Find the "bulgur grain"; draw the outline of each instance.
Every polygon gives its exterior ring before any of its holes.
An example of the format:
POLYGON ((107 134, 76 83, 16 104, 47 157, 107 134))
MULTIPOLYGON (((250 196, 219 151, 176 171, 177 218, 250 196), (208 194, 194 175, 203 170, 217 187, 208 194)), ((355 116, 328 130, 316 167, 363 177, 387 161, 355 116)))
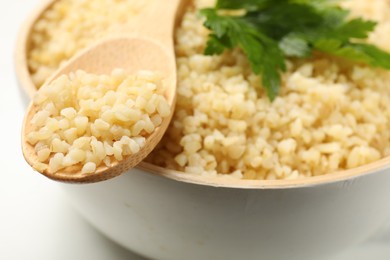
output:
POLYGON ((131 0, 94 0, 90 1, 68 0, 57 0, 43 15, 34 25, 31 37, 31 48, 28 54, 28 62, 34 83, 39 87, 43 84, 46 79, 64 62, 70 58, 80 50, 88 46, 96 40, 118 31, 120 27, 126 24, 141 11, 145 1, 131 0))
MULTIPOLYGON (((318 56, 308 61, 294 60, 288 61, 288 71, 284 75, 280 94, 273 103, 269 102, 263 91, 259 90, 260 80, 252 73, 244 54, 237 50, 211 57, 203 55, 208 33, 196 13, 197 8, 213 5, 213 1, 195 1, 193 7, 189 8, 177 32, 176 43, 179 82, 178 89, 178 101, 175 114, 171 125, 159 148, 149 156, 148 161, 166 167, 185 172, 207 175, 215 173, 226 174, 246 179, 293 179, 326 174, 363 165, 377 160, 389 154, 390 135, 387 130, 390 126, 390 92, 387 82, 390 82, 390 73, 385 71, 348 63, 325 56, 318 56), (181 149, 173 154, 168 148, 172 143, 180 145, 181 149), (215 164, 204 164, 206 156, 213 158, 215 164), (199 155, 196 160, 189 160, 195 155, 199 155), (197 134, 197 141, 193 139, 193 134, 197 134)), ((388 36, 390 32, 390 2, 383 0, 367 1, 363 0, 347 1, 342 2, 344 6, 352 10, 353 15, 362 16, 379 22, 377 29, 370 37, 370 41, 390 51, 388 36)))
MULTIPOLYGON (((288 71, 284 75, 280 94, 272 104, 261 89, 261 79, 252 73, 245 56, 239 49, 217 56, 207 56, 203 54, 209 32, 203 26, 202 21, 196 13, 198 9, 214 5, 215 0, 196 0, 188 9, 176 33, 176 46, 178 77, 177 104, 173 120, 161 144, 149 157, 147 161, 167 168, 205 176, 228 175, 235 178, 272 180, 279 179, 293 179, 321 175, 370 163, 390 154, 390 93, 388 85, 390 73, 385 71, 348 63, 325 56, 317 56, 309 60, 291 60, 287 62, 288 71)), ((111 29, 131 16, 130 11, 143 1, 134 1, 94 0, 80 2, 73 0, 59 0, 57 5, 37 23, 33 35, 33 48, 29 55, 30 68, 37 87, 62 62, 72 56, 76 51, 108 33, 111 29), (112 16, 119 14, 120 19, 100 17, 101 9, 111 9, 112 16), (82 13, 82 9, 86 13, 81 20, 76 21, 69 14, 73 12, 82 13), (92 28, 93 36, 85 30, 92 28), (63 34, 58 40, 53 35, 63 34), (89 23, 88 16, 93 18, 89 23)), ((343 7, 351 9, 351 15, 361 16, 378 21, 377 30, 369 36, 369 41, 390 52, 389 38, 390 32, 390 2, 386 0, 347 0, 342 2, 343 7)), ((152 129, 151 121, 155 126, 161 123, 161 116, 156 115, 143 119, 129 130, 115 126, 110 128, 110 134, 118 138, 126 134, 138 133, 140 126, 152 129)), ((120 112, 104 111, 101 119, 107 122, 115 116, 115 120, 126 120, 131 114, 138 119, 142 117, 119 108, 120 112)), ((146 97, 140 97, 127 107, 144 107, 148 113, 164 110, 162 105, 154 106, 145 101, 146 97)), ((46 106, 45 111, 34 119, 36 123, 42 125, 46 118, 58 114, 57 108, 50 101, 46 106)), ((45 129, 27 137, 32 144, 37 144, 51 130, 45 129)), ((76 116, 78 134, 93 131, 86 129, 86 119, 76 116)), ((65 118, 56 124, 50 125, 50 129, 69 129, 71 122, 65 118)), ((115 93, 107 92, 104 98, 107 105, 112 105, 118 98, 115 93)), ((115 153, 113 145, 105 143, 106 152, 120 158, 122 154, 115 153)), ((92 102, 84 102, 83 108, 91 112, 99 104, 92 102)), ((91 141, 76 139, 71 146, 83 147, 91 141)), ((89 98, 89 89, 78 93, 79 98, 89 98)), ((98 120, 94 132, 107 127, 98 120)), ((46 151, 44 147, 40 153, 42 158, 46 158, 46 151)), ((87 153, 86 157, 95 160, 95 154, 87 153)), ((124 76, 120 73, 115 73, 119 79, 124 76)), ((157 99, 153 95, 149 101, 157 99)), ((95 80, 91 77, 88 84, 95 80)))
POLYGON ((128 75, 122 70, 115 69, 110 75, 96 75, 81 71, 61 76, 52 82, 40 88, 34 99, 34 105, 38 111, 31 121, 33 128, 32 132, 28 134, 28 142, 35 146, 39 164, 35 165, 38 170, 47 169, 53 173, 61 169, 71 166, 78 166, 84 174, 92 173, 101 165, 109 166, 114 158, 121 161, 124 156, 138 153, 145 143, 145 137, 152 133, 170 113, 170 108, 165 98, 162 94, 164 90, 161 80, 156 73, 142 71, 134 75, 128 75), (138 104, 135 100, 144 95, 146 101, 153 101, 152 105, 161 109, 147 112, 145 104, 138 104), (150 117, 155 118, 153 122, 150 117))

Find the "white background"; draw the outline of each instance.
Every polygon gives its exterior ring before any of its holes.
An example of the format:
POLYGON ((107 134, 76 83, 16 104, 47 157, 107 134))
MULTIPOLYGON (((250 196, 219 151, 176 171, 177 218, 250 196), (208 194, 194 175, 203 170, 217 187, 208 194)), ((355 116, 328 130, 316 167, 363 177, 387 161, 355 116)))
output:
MULTIPOLYGON (((101 260, 133 260, 140 260, 141 258, 122 248, 107 239, 96 231, 76 213, 68 203, 65 196, 55 182, 49 180, 32 171, 23 160, 20 147, 20 130, 24 112, 23 95, 18 86, 14 69, 13 56, 18 30, 27 16, 40 1, 36 0, 0 0, 0 84, 1 88, 0 101, 0 117, 3 123, 0 124, 0 132, 2 139, 0 153, 1 176, 0 185, 0 259, 9 260, 53 260, 80 260, 88 259, 101 260)), ((377 260, 390 260, 390 232, 386 233, 382 230, 368 242, 338 257, 337 260, 365 260, 370 258, 377 260)))

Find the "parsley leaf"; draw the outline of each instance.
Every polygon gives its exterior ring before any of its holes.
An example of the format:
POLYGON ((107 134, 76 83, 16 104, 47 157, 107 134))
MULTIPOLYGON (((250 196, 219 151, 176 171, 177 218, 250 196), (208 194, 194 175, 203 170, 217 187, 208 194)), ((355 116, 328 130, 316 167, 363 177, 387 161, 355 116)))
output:
POLYGON ((286 56, 293 57, 306 58, 311 56, 312 50, 308 42, 303 39, 298 35, 292 34, 290 34, 281 39, 279 43, 279 47, 283 52, 286 56))
POLYGON ((228 16, 222 16, 218 15, 216 10, 212 9, 203 9, 201 12, 207 19, 204 25, 212 31, 209 38, 205 52, 208 55, 220 54, 226 49, 231 49, 235 47, 241 48, 248 58, 248 59, 255 74, 262 75, 262 81, 268 96, 272 100, 275 98, 278 92, 281 80, 279 71, 286 69, 284 55, 282 51, 278 46, 277 42, 267 36, 256 29, 256 27, 247 20, 240 17, 228 16))
POLYGON ((199 12, 206 18, 204 25, 211 31, 205 51, 205 55, 218 55, 229 49, 241 48, 248 58, 253 72, 262 77, 262 84, 265 89, 270 100, 274 99, 278 93, 281 81, 281 72, 286 71, 285 59, 290 57, 307 58, 311 56, 313 51, 317 51, 340 57, 355 62, 363 63, 372 66, 390 70, 390 54, 370 44, 362 43, 375 28, 376 22, 363 20, 362 18, 348 19, 349 11, 341 8, 335 4, 336 0, 218 0, 214 8, 203 9, 199 12), (221 10, 243 10, 243 15, 237 16, 222 14, 221 10))
POLYGON ((280 3, 285 2, 285 0, 249 0, 245 1, 229 0, 218 0, 216 4, 216 9, 235 9, 256 10, 260 10, 274 4, 273 2, 280 3))

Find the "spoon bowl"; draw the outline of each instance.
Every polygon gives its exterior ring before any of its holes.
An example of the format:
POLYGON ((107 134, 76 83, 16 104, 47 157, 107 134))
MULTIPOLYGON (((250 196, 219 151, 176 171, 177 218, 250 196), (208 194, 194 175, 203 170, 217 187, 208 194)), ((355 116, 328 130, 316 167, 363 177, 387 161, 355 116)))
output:
MULTIPOLYGON (((113 69, 120 68, 131 74, 141 70, 148 70, 158 72, 162 77, 162 82, 165 89, 165 96, 171 108, 170 115, 162 121, 161 125, 153 131, 151 135, 146 138, 146 143, 137 154, 125 157, 122 161, 116 161, 109 167, 99 166, 93 174, 82 174, 79 168, 70 167, 55 173, 48 172, 47 170, 40 172, 51 179, 64 182, 79 183, 85 183, 103 181, 117 176, 141 162, 154 148, 158 144, 170 123, 175 105, 176 85, 176 68, 173 39, 173 31, 176 19, 186 1, 182 0, 172 0, 165 2, 158 0, 151 0, 144 3, 143 10, 134 18, 132 22, 123 26, 117 34, 122 35, 106 39, 78 54, 57 70, 44 84, 48 84, 61 75, 80 70, 95 74, 110 73, 113 69)), ((26 136, 31 130, 30 122, 36 112, 34 105, 30 103, 23 123, 22 136, 22 148, 25 159, 33 167, 38 160, 33 146, 27 143, 26 136)), ((27 46, 26 42, 23 42, 18 52, 25 53, 27 46)), ((23 80, 27 72, 18 70, 23 80)), ((52 5, 48 2, 44 7, 44 11, 52 5)), ((17 63, 25 58, 16 56, 17 63)), ((34 15, 31 20, 36 19, 40 15, 34 15)), ((32 28, 31 24, 26 28, 32 28)), ((34 92, 29 89, 29 93, 34 92)))
MULTIPOLYGON (((103 41, 86 50, 72 59, 64 66, 57 71, 45 84, 48 84, 63 74, 67 74, 79 70, 83 70, 89 73, 100 74, 104 73, 108 74, 115 68, 122 68, 128 73, 133 74, 140 70, 147 70, 156 71, 161 74, 165 89, 164 94, 171 108, 171 114, 166 118, 164 118, 160 126, 153 131, 146 139, 146 143, 138 153, 126 157, 121 161, 114 161, 110 167, 105 166, 99 166, 93 174, 82 174, 79 167, 69 167, 55 173, 52 173, 46 170, 40 173, 51 179, 64 182, 83 183, 97 182, 109 179, 119 175, 129 169, 134 167, 146 157, 154 148, 158 144, 165 132, 170 122, 175 104, 176 94, 176 71, 175 58, 172 49, 166 47, 151 39, 136 37, 122 37, 120 38, 111 38, 103 41)), ((33 167, 38 161, 34 146, 28 143, 26 139, 27 134, 32 131, 30 122, 37 111, 33 103, 31 103, 28 108, 23 124, 22 135, 22 146, 23 154, 27 162, 33 167)))

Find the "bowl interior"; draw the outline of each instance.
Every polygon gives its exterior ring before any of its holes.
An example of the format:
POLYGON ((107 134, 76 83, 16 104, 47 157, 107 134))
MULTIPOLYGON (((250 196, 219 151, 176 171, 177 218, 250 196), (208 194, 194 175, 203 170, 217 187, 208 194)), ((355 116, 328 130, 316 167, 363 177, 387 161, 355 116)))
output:
MULTIPOLYGON (((276 189, 291 188, 320 185, 334 182, 343 181, 374 173, 382 169, 390 167, 390 155, 378 161, 349 170, 340 171, 330 174, 301 179, 287 180, 238 180, 232 177, 227 176, 219 177, 206 177, 192 174, 188 174, 181 172, 161 167, 146 162, 142 162, 136 167, 145 171, 171 179, 182 182, 190 183, 209 186, 246 189, 276 189)), ((24 25, 21 29, 18 36, 15 55, 15 66, 17 77, 22 88, 31 99, 37 90, 32 80, 27 61, 27 54, 31 46, 31 34, 33 26, 46 10, 50 8, 57 0, 47 0, 42 3, 31 15, 26 21, 24 25)), ((187 2, 187 0, 183 2, 183 8, 187 2)))

